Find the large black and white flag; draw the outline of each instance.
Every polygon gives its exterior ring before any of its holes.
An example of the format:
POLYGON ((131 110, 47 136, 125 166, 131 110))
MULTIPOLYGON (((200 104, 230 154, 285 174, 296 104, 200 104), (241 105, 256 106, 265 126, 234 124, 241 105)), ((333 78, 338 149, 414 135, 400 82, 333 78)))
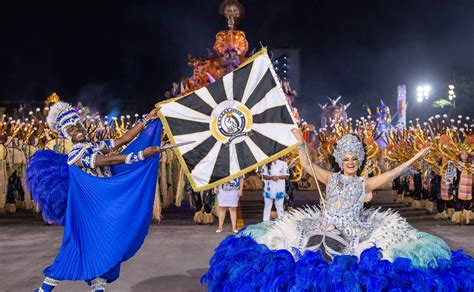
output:
POLYGON ((297 141, 290 130, 296 126, 290 107, 272 66, 271 61, 264 49, 237 69, 208 85, 185 96, 159 103, 161 120, 172 143, 194 141, 193 143, 175 148, 176 153, 195 191, 208 189, 232 179, 278 158, 295 149, 297 141))

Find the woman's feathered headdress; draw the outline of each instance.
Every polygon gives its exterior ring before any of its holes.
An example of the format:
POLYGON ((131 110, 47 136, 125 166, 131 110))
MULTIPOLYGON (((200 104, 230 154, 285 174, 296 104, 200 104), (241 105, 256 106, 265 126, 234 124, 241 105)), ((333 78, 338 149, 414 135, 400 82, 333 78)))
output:
POLYGON ((50 128, 51 129, 67 139, 71 139, 71 137, 67 134, 66 129, 67 127, 75 125, 80 122, 80 118, 78 114, 74 108, 70 104, 63 102, 57 102, 50 107, 49 112, 47 118, 47 122, 50 128))
POLYGON ((355 135, 351 134, 347 134, 337 141, 336 146, 332 154, 342 170, 342 165, 345 154, 350 153, 356 154, 358 158, 359 168, 362 164, 365 156, 364 149, 362 143, 355 135))

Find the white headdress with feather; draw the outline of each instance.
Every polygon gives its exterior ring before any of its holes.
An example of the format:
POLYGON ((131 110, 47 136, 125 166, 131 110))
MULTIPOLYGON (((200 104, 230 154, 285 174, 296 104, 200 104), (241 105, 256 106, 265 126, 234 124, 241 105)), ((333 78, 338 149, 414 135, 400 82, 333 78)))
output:
POLYGON ((49 112, 47 118, 47 122, 50 128, 51 129, 67 139, 71 139, 71 137, 67 134, 66 129, 67 127, 75 125, 80 122, 80 118, 76 111, 70 104, 63 102, 57 102, 50 107, 49 112))

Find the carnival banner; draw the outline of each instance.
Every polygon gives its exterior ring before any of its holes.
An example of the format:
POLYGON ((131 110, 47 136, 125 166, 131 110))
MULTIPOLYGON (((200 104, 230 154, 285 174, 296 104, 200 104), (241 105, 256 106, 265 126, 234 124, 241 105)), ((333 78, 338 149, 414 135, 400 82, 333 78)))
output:
POLYGON ((296 148, 297 142, 291 131, 296 125, 289 105, 265 49, 262 49, 237 69, 212 83, 189 94, 157 104, 160 108, 159 114, 171 143, 194 142, 174 149, 195 191, 208 189, 230 180, 280 157, 296 148))

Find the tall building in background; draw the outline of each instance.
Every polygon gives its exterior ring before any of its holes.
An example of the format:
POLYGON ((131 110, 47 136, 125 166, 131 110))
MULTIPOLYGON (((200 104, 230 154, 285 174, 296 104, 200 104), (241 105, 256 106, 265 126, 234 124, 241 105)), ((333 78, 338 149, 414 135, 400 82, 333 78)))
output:
POLYGON ((299 92, 300 88, 300 50, 295 48, 290 48, 286 49, 270 49, 270 56, 272 56, 272 63, 278 76, 283 80, 288 80, 290 83, 292 88, 299 92))
POLYGON ((406 110, 407 106, 406 95, 406 85, 399 85, 397 88, 397 111, 398 117, 397 126, 406 127, 406 110))

